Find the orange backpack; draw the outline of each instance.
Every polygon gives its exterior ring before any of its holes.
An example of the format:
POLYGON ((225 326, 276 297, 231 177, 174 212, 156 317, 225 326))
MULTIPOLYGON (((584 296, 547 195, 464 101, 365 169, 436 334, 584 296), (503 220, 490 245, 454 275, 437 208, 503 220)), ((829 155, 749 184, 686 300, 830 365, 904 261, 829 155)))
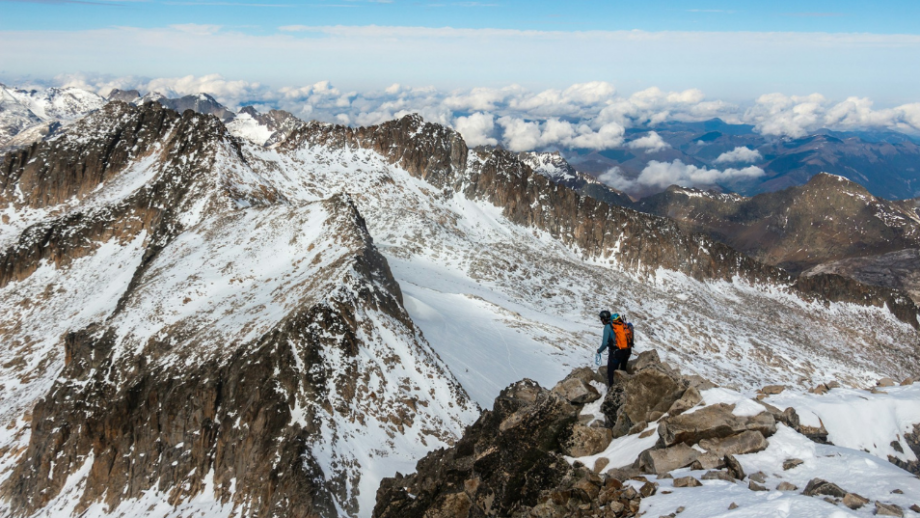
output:
POLYGON ((619 349, 624 349, 628 348, 630 343, 629 336, 631 332, 626 325, 620 319, 611 323, 611 327, 614 333, 616 346, 619 349))

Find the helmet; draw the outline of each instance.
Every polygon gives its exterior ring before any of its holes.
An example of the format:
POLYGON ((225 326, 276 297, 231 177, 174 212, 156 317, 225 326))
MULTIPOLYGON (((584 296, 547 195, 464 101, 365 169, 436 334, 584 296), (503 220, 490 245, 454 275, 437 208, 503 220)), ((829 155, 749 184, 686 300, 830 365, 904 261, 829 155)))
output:
POLYGON ((611 314, 608 310, 604 310, 600 312, 599 316, 602 323, 606 323, 610 321, 611 319, 611 314))

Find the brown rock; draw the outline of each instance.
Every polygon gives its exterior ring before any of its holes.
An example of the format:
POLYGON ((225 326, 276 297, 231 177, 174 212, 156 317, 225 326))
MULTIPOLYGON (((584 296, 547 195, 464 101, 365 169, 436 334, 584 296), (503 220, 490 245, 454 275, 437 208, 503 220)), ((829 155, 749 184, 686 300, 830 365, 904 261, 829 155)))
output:
POLYGON ((673 480, 673 484, 675 488, 684 487, 700 487, 703 485, 700 481, 695 478, 691 476, 685 476, 673 480))
POLYGON ((581 405, 595 401, 600 398, 600 394, 594 387, 577 377, 572 377, 561 381, 551 390, 567 400, 572 404, 581 405))
POLYGON ((769 443, 759 431, 754 431, 748 430, 741 433, 724 438, 707 439, 700 441, 699 446, 711 453, 721 458, 727 455, 735 455, 751 453, 762 451, 767 448, 769 443))
POLYGON ((839 498, 843 498, 847 493, 837 485, 818 478, 815 478, 810 481, 803 492, 804 495, 809 496, 825 495, 839 498))
POLYGON ((639 438, 646 438, 656 433, 658 431, 654 429, 650 429, 643 432, 639 434, 639 438))
POLYGON ((786 481, 784 481, 777 485, 777 490, 782 491, 795 491, 799 488, 793 484, 786 481))
POLYGON ((765 483, 766 479, 766 476, 763 472, 759 471, 757 472, 752 474, 749 478, 754 481, 760 483, 765 483))
POLYGON ((641 487, 639 491, 640 495, 644 498, 649 497, 653 495, 657 492, 658 484, 651 482, 645 482, 641 487))
POLYGON ((893 504, 887 504, 876 501, 876 505, 875 514, 879 516, 892 516, 900 518, 903 518, 904 514, 902 509, 898 506, 893 504))
MULTIPOLYGON (((696 388, 690 387, 683 394, 680 399, 679 399, 672 404, 667 413, 671 416, 677 416, 690 409, 702 402, 702 397, 696 388)), ((650 415, 649 420, 654 421, 650 415)))
POLYGON ((824 384, 819 384, 809 391, 810 392, 815 394, 820 395, 826 394, 829 390, 827 386, 824 384))
POLYGON ((562 451, 567 455, 574 457, 580 457, 597 454, 603 452, 611 442, 612 438, 612 433, 610 429, 604 428, 589 427, 579 424, 574 424, 571 435, 562 445, 562 451))
POLYGON ((658 430, 664 445, 668 446, 678 443, 696 444, 705 439, 723 438, 749 430, 760 432, 762 436, 767 437, 775 433, 776 428, 773 416, 766 411, 755 416, 745 417, 732 415, 733 405, 717 404, 703 408, 692 413, 668 418, 661 421, 658 430))
POLYGON ((877 386, 880 387, 891 387, 896 385, 895 381, 892 379, 888 377, 884 377, 877 381, 877 386))
POLYGON ((702 476, 702 480, 722 480, 730 482, 734 482, 736 479, 730 474, 724 471, 717 470, 715 471, 709 471, 702 476))
POLYGON ((663 412, 657 411, 653 411, 648 414, 648 422, 654 422, 659 420, 664 414, 663 412))
POLYGON ((762 388, 761 391, 763 394, 770 395, 774 395, 782 393, 786 387, 783 385, 769 385, 762 388))
POLYGON ((647 473, 654 473, 661 474, 691 465, 700 455, 698 451, 684 444, 679 444, 670 448, 662 449, 652 449, 642 452, 639 456, 638 460, 640 469, 647 473))
POLYGON ((768 491, 768 489, 752 480, 751 481, 750 479, 748 488, 752 491, 768 491))
POLYGON ((724 463, 729 474, 734 478, 738 480, 743 480, 745 477, 745 473, 741 465, 733 455, 728 455, 724 457, 724 463))
POLYGON ((792 469, 804 463, 804 461, 800 459, 796 459, 788 459, 783 462, 783 469, 788 470, 792 469))
POLYGON ((686 390, 686 385, 672 374, 662 369, 660 365, 652 365, 631 376, 623 378, 617 378, 605 397, 601 409, 614 432, 614 437, 620 437, 627 434, 634 424, 647 420, 652 412, 666 412, 671 406, 686 390))
POLYGON ((610 460, 605 457, 601 457, 596 460, 593 469, 594 472, 600 474, 603 470, 608 464, 609 466, 610 460))
POLYGON ((728 509, 731 510, 735 509, 739 507, 736 503, 732 502, 729 506, 728 509))
POLYGON ((909 378, 905 378, 900 384, 902 386, 906 386, 911 385, 915 382, 914 381, 912 378, 908 377, 909 378))
POLYGON ((869 503, 869 499, 867 499, 857 494, 853 493, 847 493, 843 498, 843 504, 849 508, 855 510, 860 508, 864 506, 869 503))
POLYGON ((911 504, 910 510, 916 513, 920 513, 920 505, 914 504, 912 506, 911 504))

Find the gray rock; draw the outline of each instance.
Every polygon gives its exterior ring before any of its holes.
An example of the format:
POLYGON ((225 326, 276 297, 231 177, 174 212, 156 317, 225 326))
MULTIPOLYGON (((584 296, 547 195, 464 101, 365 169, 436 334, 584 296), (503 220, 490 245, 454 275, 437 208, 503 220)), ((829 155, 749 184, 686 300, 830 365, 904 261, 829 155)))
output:
POLYGON ((672 416, 679 415, 702 402, 702 396, 696 388, 690 387, 684 393, 681 398, 674 402, 668 410, 668 414, 672 416))
POLYGON ((757 472, 752 474, 749 478, 754 481, 760 483, 765 483, 766 479, 766 476, 763 472, 759 471, 757 472))
POLYGON ((777 490, 782 491, 795 491, 799 488, 798 487, 791 483, 786 481, 784 481, 777 485, 777 490))
POLYGON ((637 423, 647 420, 652 412, 666 412, 671 406, 686 391, 686 385, 681 383, 679 379, 664 370, 658 365, 652 365, 629 376, 617 376, 614 381, 603 402, 601 409, 614 432, 614 437, 620 437, 627 434, 630 428, 637 423))

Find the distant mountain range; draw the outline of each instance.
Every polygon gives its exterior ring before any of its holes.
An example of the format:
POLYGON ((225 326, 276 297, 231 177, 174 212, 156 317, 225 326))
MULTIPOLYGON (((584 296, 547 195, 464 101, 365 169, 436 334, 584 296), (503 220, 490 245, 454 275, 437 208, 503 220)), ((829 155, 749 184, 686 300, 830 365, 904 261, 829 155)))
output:
MULTIPOLYGON (((765 174, 759 178, 742 180, 712 187, 749 196, 805 184, 814 175, 825 172, 841 176, 862 185, 875 196, 890 199, 906 199, 920 196, 920 139, 891 131, 840 132, 821 130, 812 135, 796 139, 764 136, 754 132, 752 126, 727 124, 718 119, 699 123, 666 123, 652 128, 669 147, 656 151, 629 148, 629 143, 646 135, 650 129, 632 129, 627 132, 627 147, 603 151, 575 150, 564 154, 577 170, 598 176, 617 166, 625 178, 636 178, 651 160, 667 162, 678 160, 690 165, 715 169, 753 165, 762 168, 765 174), (740 148, 758 152, 760 158, 744 161, 718 160, 724 155, 740 148)), ((641 187, 631 194, 635 197, 642 197, 659 192, 661 188, 641 187)))

